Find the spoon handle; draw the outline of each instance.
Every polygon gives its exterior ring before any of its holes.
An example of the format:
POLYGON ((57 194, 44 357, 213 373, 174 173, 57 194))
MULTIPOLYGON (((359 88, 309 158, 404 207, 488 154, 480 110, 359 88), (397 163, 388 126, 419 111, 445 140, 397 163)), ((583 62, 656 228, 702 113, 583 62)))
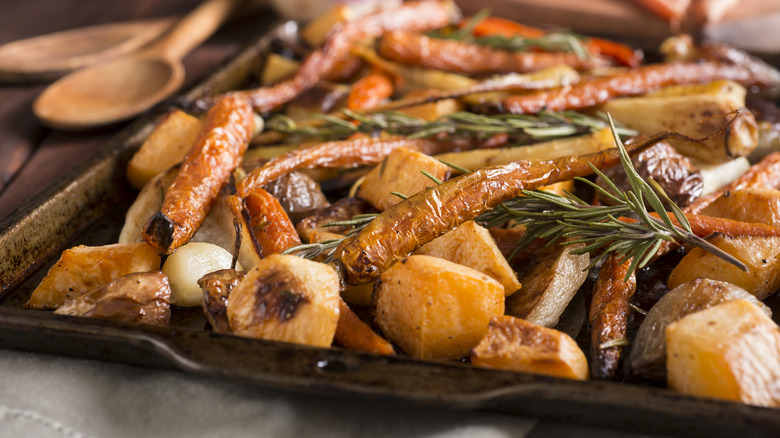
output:
POLYGON ((159 41, 147 49, 146 53, 157 53, 169 59, 174 59, 178 60, 182 58, 193 49, 199 45, 215 32, 240 2, 240 0, 207 0, 187 15, 168 33, 159 41))

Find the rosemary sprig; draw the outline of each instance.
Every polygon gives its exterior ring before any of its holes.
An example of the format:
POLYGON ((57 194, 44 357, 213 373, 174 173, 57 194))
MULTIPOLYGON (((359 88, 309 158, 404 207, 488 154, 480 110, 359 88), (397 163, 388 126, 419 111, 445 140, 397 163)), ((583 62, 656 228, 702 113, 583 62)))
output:
POLYGON ((324 253, 325 257, 324 262, 328 263, 333 260, 333 254, 336 248, 345 238, 358 233, 367 225, 376 218, 377 214, 362 214, 353 216, 352 220, 340 221, 336 221, 325 224, 324 227, 331 227, 352 226, 353 228, 346 234, 344 238, 325 241, 316 243, 304 244, 289 248, 281 253, 296 255, 308 259, 315 259, 324 253))
MULTIPOLYGON (((278 115, 267 122, 265 129, 299 137, 313 137, 332 140, 345 138, 357 132, 372 134, 380 132, 412 138, 428 138, 445 134, 449 137, 472 138, 476 140, 484 140, 496 134, 510 134, 513 144, 521 144, 582 134, 604 128, 607 124, 603 119, 584 115, 571 111, 557 113, 543 112, 533 115, 521 115, 509 114, 487 115, 468 112, 458 112, 443 116, 434 121, 428 121, 396 111, 387 111, 370 114, 364 114, 344 109, 344 119, 328 115, 314 116, 322 121, 318 126, 300 126, 287 116, 278 115)), ((620 127, 616 129, 620 136, 636 135, 635 131, 620 127)))
POLYGON ((477 221, 484 223, 489 227, 510 221, 526 225, 526 231, 518 246, 518 250, 537 238, 542 238, 550 245, 562 240, 563 244, 585 244, 571 253, 577 254, 590 253, 596 255, 588 268, 592 267, 609 254, 614 252, 621 256, 621 261, 632 259, 626 278, 636 270, 648 264, 663 241, 675 241, 699 247, 745 270, 746 266, 734 257, 693 233, 687 220, 681 209, 669 198, 655 181, 645 182, 632 166, 630 158, 618 136, 614 134, 620 155, 620 160, 632 188, 624 193, 600 171, 591 165, 593 172, 602 177, 612 190, 612 194, 587 179, 577 178, 581 182, 588 184, 601 194, 610 198, 617 205, 607 206, 593 206, 571 194, 564 196, 537 190, 523 191, 523 196, 504 202, 494 209, 478 217, 477 221), (674 224, 664 204, 668 205, 680 226, 674 224), (645 199, 656 215, 652 216, 645 206, 645 199))

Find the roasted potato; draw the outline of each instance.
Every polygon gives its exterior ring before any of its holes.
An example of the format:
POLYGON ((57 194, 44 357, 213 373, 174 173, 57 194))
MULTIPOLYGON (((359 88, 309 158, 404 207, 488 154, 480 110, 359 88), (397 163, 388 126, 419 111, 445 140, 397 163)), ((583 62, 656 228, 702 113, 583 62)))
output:
POLYGON ((486 333, 490 319, 504 314, 504 288, 499 282, 482 273, 446 260, 423 255, 414 255, 402 260, 383 273, 376 286, 374 296, 376 320, 383 333, 407 354, 415 358, 432 359, 458 359, 468 355, 469 350, 478 344, 486 333))
POLYGON ((726 193, 700 212, 705 215, 737 220, 745 222, 760 223, 780 227, 780 191, 772 189, 758 188, 750 188, 726 193))
POLYGON ((275 254, 261 260, 230 293, 227 309, 227 316, 233 333, 241 336, 303 344, 322 347, 329 347, 333 341, 339 317, 339 281, 337 272, 327 265, 290 255, 281 255, 275 254))
POLYGON ((588 376, 588 365, 585 355, 572 338, 563 332, 539 326, 519 318, 506 315, 492 318, 486 335, 471 352, 470 356, 472 365, 481 367, 502 369, 579 380, 586 380, 588 376))
POLYGON ((468 221, 451 231, 421 247, 414 253, 442 258, 464 266, 469 267, 483 273, 500 282, 504 286, 505 296, 510 296, 522 287, 516 275, 496 245, 488 230, 472 221, 468 221))
POLYGON ((221 333, 231 333, 229 322, 227 318, 227 306, 230 294, 246 274, 233 269, 225 269, 206 274, 198 280, 198 284, 203 291, 203 295, 201 303, 205 315, 211 325, 214 332, 221 333))
POLYGON ((732 300, 686 316, 680 320, 669 325, 666 329, 668 385, 679 392, 692 395, 738 401, 755 405, 773 407, 780 406, 780 387, 777 383, 780 379, 780 329, 765 313, 752 303, 742 300, 732 300))
POLYGON ((115 320, 167 326, 170 319, 170 298, 171 292, 168 281, 165 275, 159 272, 143 272, 129 274, 119 277, 92 291, 67 301, 53 313, 57 314, 115 320))
POLYGON ((694 248, 684 257, 671 273, 667 284, 671 290, 698 277, 729 282, 744 289, 759 299, 763 299, 776 291, 780 288, 780 238, 776 237, 742 236, 738 237, 714 236, 709 242, 735 257, 748 267, 748 271, 742 271, 736 266, 714 255, 699 248, 694 248))
POLYGON ((33 309, 56 309, 67 301, 87 293, 117 278, 131 273, 156 271, 160 270, 160 257, 156 250, 146 243, 129 243, 95 247, 79 246, 64 251, 55 265, 50 268, 47 274, 33 292, 25 307, 33 309))
POLYGON ((133 187, 140 189, 153 178, 160 173, 181 162, 185 155, 189 151, 200 132, 201 124, 200 120, 175 108, 165 116, 139 149, 134 155, 127 166, 127 178, 133 187))

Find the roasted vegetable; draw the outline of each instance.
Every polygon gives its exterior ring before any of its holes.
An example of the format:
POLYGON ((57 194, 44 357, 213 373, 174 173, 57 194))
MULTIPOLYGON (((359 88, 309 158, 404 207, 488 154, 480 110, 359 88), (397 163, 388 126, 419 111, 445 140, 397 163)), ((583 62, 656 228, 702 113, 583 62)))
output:
POLYGON ((339 318, 339 282, 337 273, 327 265, 297 257, 275 254, 262 259, 240 282, 231 292, 227 307, 227 316, 233 333, 242 336, 310 345, 322 347, 328 347, 332 344, 339 318))
POLYGON ((666 346, 665 329, 672 323, 679 320, 687 315, 713 306, 726 301, 738 299, 748 301, 759 307, 762 311, 771 316, 770 309, 745 290, 730 283, 702 278, 697 278, 690 282, 680 285, 665 295, 653 306, 645 317, 632 343, 630 355, 626 363, 627 373, 635 377, 640 376, 647 379, 660 380, 666 380, 666 346))
POLYGON ((398 62, 451 72, 471 74, 502 73, 514 72, 523 73, 544 69, 563 64, 579 70, 583 70, 606 64, 601 58, 583 56, 573 52, 513 52, 501 50, 466 42, 431 37, 421 34, 406 32, 388 32, 381 37, 378 44, 378 52, 382 57, 398 62))
POLYGON ((433 158, 422 153, 401 147, 390 152, 385 159, 366 175, 356 193, 357 197, 365 200, 379 211, 383 211, 403 200, 394 193, 409 197, 437 184, 422 172, 427 173, 440 181, 446 180, 450 174, 450 170, 448 166, 433 158))
POLYGON ((413 255, 401 261, 385 272, 377 283, 374 295, 376 320, 383 333, 407 354, 413 357, 428 359, 458 359, 464 357, 485 335, 491 318, 504 314, 504 289, 502 285, 486 275, 472 269, 441 259, 423 255, 413 255))
POLYGON ((760 223, 780 228, 780 191, 774 189, 758 188, 748 188, 726 193, 702 210, 702 214, 711 216, 732 219, 738 221, 760 223))
MULTIPOLYGON (((171 304, 182 307, 192 307, 201 305, 203 293, 198 283, 199 279, 205 275, 216 271, 231 268, 233 256, 224 249, 213 244, 202 242, 191 242, 182 246, 167 258, 163 266, 163 272, 169 279, 171 290, 171 304)), ((239 264, 236 269, 243 270, 239 264)))
POLYGON ((160 267, 160 257, 154 249, 145 243, 116 244, 97 247, 78 246, 64 251, 55 265, 50 268, 47 274, 33 292, 25 307, 33 309, 55 309, 69 300, 85 294, 117 278, 132 273, 141 272, 158 271, 160 267))
POLYGON ((627 321, 630 310, 629 305, 629 300, 636 290, 636 276, 634 272, 626 278, 631 259, 623 261, 613 252, 606 259, 600 270, 598 279, 593 289, 593 295, 589 310, 589 321, 591 329, 591 374, 594 378, 610 380, 615 377, 620 362, 623 346, 627 344, 627 321))
POLYGON ((680 262, 670 275, 667 286, 671 289, 700 277, 729 282, 743 288, 759 299, 763 299, 780 289, 780 237, 774 236, 769 237, 753 236, 727 237, 718 235, 708 241, 735 257, 747 266, 747 271, 741 270, 735 266, 698 248, 691 250, 680 262))
POLYGON ((364 110, 377 107, 392 95, 394 90, 393 85, 392 78, 378 69, 376 69, 357 81, 352 85, 346 103, 346 108, 352 110, 364 110))
POLYGON ((738 117, 721 133, 702 142, 694 143, 673 140, 669 143, 683 154, 708 163, 722 163, 741 156, 748 156, 758 145, 758 128, 754 116, 744 108, 746 91, 744 87, 731 81, 721 80, 704 85, 683 85, 667 87, 642 96, 614 99, 601 106, 600 110, 610 113, 615 120, 627 127, 648 135, 663 130, 669 130, 693 137, 704 137, 717 130, 723 123, 721 116, 741 109, 738 117))
POLYGON ((227 334, 231 333, 230 326, 227 316, 227 306, 231 292, 246 275, 243 273, 233 269, 223 269, 205 275, 198 280, 198 284, 203 291, 201 305, 208 320, 214 332, 227 334))
POLYGON ((249 222, 253 241, 259 255, 264 258, 272 254, 278 254, 291 247, 302 244, 293 224, 280 204, 275 198, 263 189, 257 189, 245 199, 244 204, 245 210, 249 217, 249 222))
POLYGON ((325 208, 330 205, 318 184, 312 178, 305 174, 298 172, 293 172, 275 180, 264 187, 266 191, 279 201, 279 203, 287 214, 292 222, 296 223, 305 217, 312 215, 325 208))
POLYGON ((344 301, 339 299, 339 318, 334 339, 335 343, 349 349, 377 354, 390 355, 394 355, 395 351, 392 345, 386 340, 376 333, 354 313, 344 301))
POLYGON ((739 401, 754 405, 774 407, 780 406, 780 389, 776 384, 780 377, 780 329, 768 316, 752 303, 742 300, 733 300, 689 315, 670 325, 666 329, 668 383, 670 387, 685 394, 739 401))
POLYGON ((154 177, 158 174, 181 162, 196 140, 201 127, 200 120, 177 109, 165 115, 155 129, 144 142, 139 150, 134 154, 127 167, 127 178, 133 187, 140 189, 154 177))
POLYGON ((603 77, 596 77, 584 80, 571 86, 548 91, 542 91, 510 97, 503 101, 503 107, 507 112, 519 114, 532 114, 542 110, 557 111, 592 107, 606 102, 616 97, 638 95, 671 85, 698 84, 705 83, 720 79, 727 79, 737 82, 746 87, 757 85, 767 85, 743 66, 714 62, 703 62, 701 63, 671 63, 642 66, 632 70, 603 77))
POLYGON ((231 172, 237 167, 253 133, 255 123, 251 108, 245 99, 235 96, 227 96, 218 100, 217 104, 209 110, 197 140, 185 158, 179 173, 171 187, 167 191, 160 211, 149 219, 144 229, 144 239, 161 253, 169 254, 189 240, 195 233, 203 221, 231 172))
POLYGON ((53 313, 57 314, 124 321, 147 324, 167 326, 170 319, 170 299, 171 291, 166 276, 159 272, 144 272, 124 275, 90 292, 67 301, 53 313))
POLYGON ((539 326, 524 320, 504 315, 491 319, 486 336, 471 351, 470 359, 474 366, 509 370, 579 380, 586 380, 588 376, 588 365, 584 354, 570 336, 559 331, 539 326))
POLYGON ((522 285, 495 243, 488 230, 472 221, 467 221, 455 229, 437 238, 418 249, 415 254, 425 255, 442 258, 476 270, 485 274, 496 280, 504 286, 505 295, 510 296, 520 289, 522 285))
POLYGON ((289 101, 318 82, 322 76, 333 69, 334 64, 347 56, 353 43, 380 35, 385 32, 396 30, 420 31, 444 26, 457 17, 457 12, 453 5, 447 2, 431 1, 416 1, 407 3, 371 14, 349 22, 330 33, 324 45, 310 54, 293 77, 270 87, 240 92, 234 92, 249 99, 256 112, 264 112, 272 110, 289 101))
POLYGON ((572 254, 572 251, 584 247, 580 244, 572 245, 554 245, 537 250, 522 266, 518 266, 518 280, 523 284, 523 288, 507 299, 506 306, 507 314, 526 320, 531 323, 550 328, 557 326, 560 317, 580 287, 585 281, 587 277, 587 268, 591 262, 588 254, 572 254))
POLYGON ((348 226, 325 226, 328 224, 334 222, 351 220, 353 216, 368 213, 372 209, 366 202, 354 197, 346 197, 330 205, 320 212, 301 220, 297 225, 296 230, 305 242, 311 242, 311 232, 345 233, 351 228, 348 226))
MULTIPOLYGON (((402 258, 429 241, 507 200, 518 196, 522 190, 536 188, 591 173, 591 164, 597 168, 611 167, 619 162, 617 149, 610 149, 601 152, 579 156, 570 156, 548 161, 519 161, 500 166, 489 167, 449 180, 438 186, 413 196, 382 213, 359 233, 343 241, 336 250, 335 257, 347 281, 352 284, 369 282, 375 279, 394 262, 402 258)), ((667 133, 651 137, 627 147, 631 152, 637 153, 671 134, 667 133)))
MULTIPOLYGON (((690 204, 702 194, 704 183, 702 176, 689 160, 665 142, 662 142, 638 154, 632 158, 632 164, 640 176, 646 180, 651 178, 659 184, 667 195, 680 207, 684 207, 690 204)), ((621 190, 625 191, 630 188, 629 181, 621 165, 603 170, 604 174, 621 190)), ((597 178, 597 184, 609 192, 612 191, 601 177, 597 178)), ((599 193, 599 199, 606 204, 612 204, 612 199, 599 193)))

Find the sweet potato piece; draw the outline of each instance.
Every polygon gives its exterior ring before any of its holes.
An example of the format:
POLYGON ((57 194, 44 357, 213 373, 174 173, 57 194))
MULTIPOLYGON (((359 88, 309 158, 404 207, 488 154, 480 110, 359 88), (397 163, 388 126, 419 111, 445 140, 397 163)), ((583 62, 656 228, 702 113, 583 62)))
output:
POLYGON ((359 198, 363 199, 382 212, 403 200, 391 192, 395 192, 406 196, 410 196, 437 184, 421 172, 426 171, 438 179, 444 181, 449 175, 449 167, 437 160, 419 152, 404 148, 398 148, 392 152, 366 176, 356 194, 359 198))
POLYGON ((494 241, 488 230, 472 221, 468 221, 451 231, 421 247, 414 253, 441 258, 474 269, 487 275, 501 283, 504 287, 505 295, 510 296, 520 289, 522 285, 518 280, 516 275, 494 241))
POLYGON ((118 278, 90 292, 67 301, 53 313, 57 314, 116 320, 157 325, 168 325, 170 318, 170 299, 171 291, 166 276, 160 272, 142 272, 129 274, 118 278))
POLYGON ((333 341, 339 317, 339 280, 336 271, 324 264, 289 255, 273 254, 261 260, 231 292, 227 307, 227 316, 233 333, 241 336, 280 341, 324 347, 329 347, 333 341))
POLYGON ((165 116, 128 163, 127 172, 127 179, 133 187, 140 189, 156 175, 168 169, 181 161, 190 149, 197 138, 201 125, 200 120, 175 108, 165 116))
POLYGON ((354 313, 344 301, 339 299, 339 318, 334 340, 338 344, 349 349, 377 354, 390 355, 396 355, 393 346, 389 342, 376 333, 354 313))
POLYGON ((570 336, 560 331, 539 326, 519 318, 506 315, 493 318, 490 322, 487 334, 471 352, 471 363, 475 366, 531 373, 578 380, 586 380, 588 376, 588 366, 584 353, 570 336))
POLYGON ((504 314, 504 288, 499 282, 475 270, 441 259, 423 255, 413 255, 399 262, 385 272, 377 283, 374 295, 377 323, 384 334, 410 356, 425 359, 458 359, 467 355, 470 349, 477 345, 486 333, 490 318, 504 314))
POLYGON ((725 281, 743 288, 761 300, 773 293, 780 288, 780 237, 744 236, 735 237, 717 236, 709 240, 712 244, 734 256, 748 267, 748 271, 742 271, 737 267, 699 248, 694 248, 684 257, 671 273, 667 285, 672 289, 699 277, 725 281))
POLYGON ((666 328, 668 382, 670 387, 685 394, 739 401, 754 405, 774 407, 780 406, 780 388, 777 384, 780 379, 780 329, 770 318, 755 305, 743 300, 733 300, 686 316, 666 328))
POLYGON ((91 247, 82 245, 63 251, 59 260, 50 270, 32 294, 25 306, 32 309, 55 309, 69 300, 89 292, 117 278, 130 273, 156 271, 160 270, 160 258, 155 249, 145 243, 130 243, 91 247))

